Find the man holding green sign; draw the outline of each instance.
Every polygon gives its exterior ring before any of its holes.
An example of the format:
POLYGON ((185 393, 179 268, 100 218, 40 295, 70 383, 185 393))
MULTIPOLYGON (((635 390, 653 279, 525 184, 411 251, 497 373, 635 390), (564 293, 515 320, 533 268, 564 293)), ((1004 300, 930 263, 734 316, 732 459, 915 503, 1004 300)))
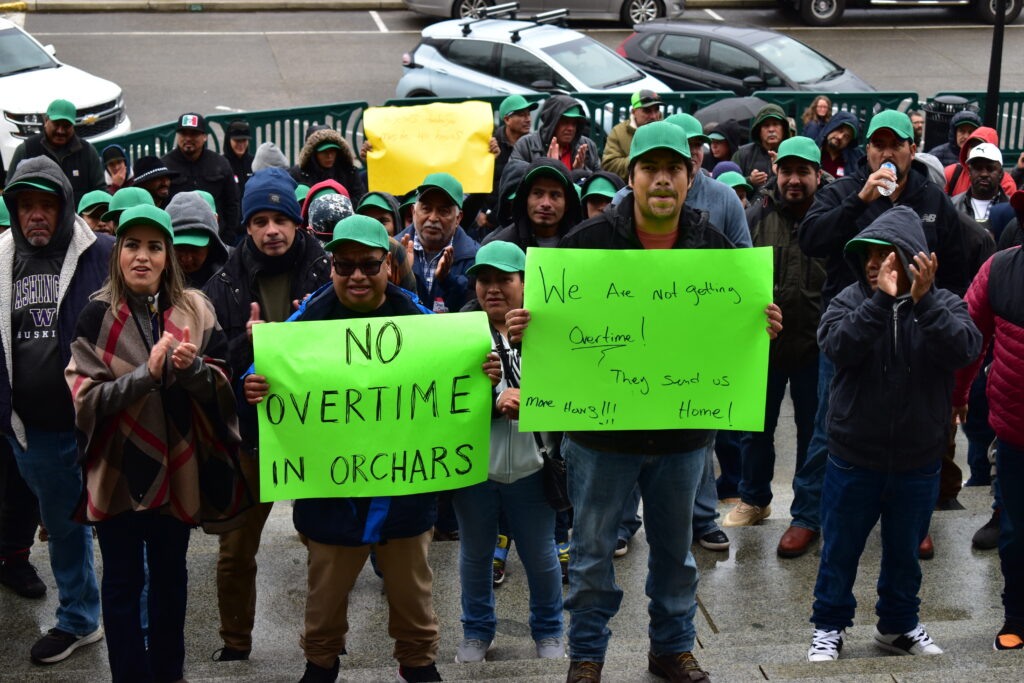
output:
MULTIPOLYGON (((632 428, 595 396, 593 424, 568 432, 562 448, 568 467, 570 497, 575 509, 574 550, 570 562, 570 588, 566 605, 572 615, 569 636, 571 662, 567 682, 599 681, 609 638, 608 621, 618 610, 623 592, 615 585, 612 561, 623 503, 638 483, 643 498, 650 557, 647 584, 651 613, 649 670, 659 677, 697 682, 710 680, 692 655, 697 571, 690 549, 693 502, 718 418, 712 415, 692 416, 694 405, 685 410, 676 404, 676 424, 695 424, 697 428, 668 428, 669 423, 632 428)), ((683 207, 694 169, 685 132, 668 122, 655 122, 637 129, 631 145, 629 175, 632 192, 615 208, 582 223, 558 244, 564 248, 618 250, 659 249, 730 249, 733 244, 708 223, 706 215, 683 207)), ((581 350, 566 353, 592 354, 596 375, 622 369, 613 365, 628 347, 640 347, 646 336, 645 321, 636 329, 616 329, 620 322, 609 314, 600 330, 570 331, 581 350)), ((532 359, 545 351, 525 342, 520 422, 526 427, 532 359)), ((579 286, 563 279, 564 271, 546 277, 542 287, 554 297, 553 283, 567 302, 583 295, 579 286)), ((509 341, 521 341, 531 318, 527 308, 508 312, 509 341)), ((768 338, 774 338, 783 327, 779 307, 760 299, 768 320, 768 338)), ((697 296, 726 297, 736 294, 707 287, 694 287, 697 296)), ((638 375, 623 372, 623 379, 643 395, 638 375)), ((528 266, 527 289, 539 277, 528 266)), ((601 293, 607 301, 621 292, 609 289, 601 293)), ((559 405, 559 411, 573 419, 574 412, 559 405)), ((751 328, 746 334, 764 334, 751 328)), ((538 328, 544 324, 538 312, 538 328)))
POLYGON ((248 374, 243 385, 246 402, 257 406, 260 423, 261 495, 265 498, 297 498, 293 516, 296 529, 308 539, 308 593, 302 645, 307 661, 303 682, 335 681, 345 646, 348 595, 371 550, 375 551, 390 606, 389 632, 395 635, 400 681, 441 681, 434 664, 439 644, 438 623, 431 604, 432 573, 426 559, 434 518, 434 491, 467 486, 487 478, 492 385, 500 379, 500 361, 489 358, 481 374, 477 364, 490 350, 490 338, 484 313, 429 317, 412 294, 388 282, 391 261, 387 231, 373 218, 356 214, 340 221, 325 249, 333 255, 332 282, 311 295, 290 320, 307 322, 301 325, 261 325, 254 328, 256 363, 262 375, 248 374), (438 323, 453 341, 444 348, 423 343, 439 335, 438 323), (326 333, 337 342, 324 344, 326 333))

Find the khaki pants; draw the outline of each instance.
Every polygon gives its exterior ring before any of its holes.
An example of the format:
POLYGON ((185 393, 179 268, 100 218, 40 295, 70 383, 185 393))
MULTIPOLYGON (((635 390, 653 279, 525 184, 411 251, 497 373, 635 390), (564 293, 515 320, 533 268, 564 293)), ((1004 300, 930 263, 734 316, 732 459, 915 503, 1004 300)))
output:
POLYGON ((349 625, 347 619, 348 596, 372 549, 376 551, 377 565, 382 573, 389 606, 389 634, 395 640, 394 657, 403 667, 427 666, 435 661, 439 642, 439 626, 432 607, 432 572, 427 561, 428 550, 432 531, 413 537, 388 540, 378 544, 353 547, 322 544, 308 539, 308 592, 305 616, 305 632, 299 641, 307 660, 320 667, 330 668, 344 648, 349 625))
MULTIPOLYGON (((274 503, 257 503, 246 512, 242 526, 220 536, 220 547, 217 568, 217 594, 221 622, 220 635, 226 647, 237 650, 248 651, 252 647, 251 634, 254 624, 256 601, 256 579, 257 569, 256 558, 263 529, 274 503)), ((249 452, 243 451, 239 458, 243 475, 255 500, 259 501, 259 475, 258 460, 249 452)))

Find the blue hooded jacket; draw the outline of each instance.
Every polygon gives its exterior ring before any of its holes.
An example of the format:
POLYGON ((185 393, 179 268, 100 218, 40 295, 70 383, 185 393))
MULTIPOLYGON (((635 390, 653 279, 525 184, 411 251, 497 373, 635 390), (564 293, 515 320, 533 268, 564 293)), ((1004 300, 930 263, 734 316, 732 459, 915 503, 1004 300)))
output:
POLYGON ((842 152, 843 167, 851 172, 855 169, 858 161, 865 156, 864 150, 860 147, 861 141, 860 123, 856 116, 846 111, 841 111, 836 113, 824 127, 815 140, 822 152, 823 161, 828 154, 827 147, 827 136, 843 125, 850 126, 854 132, 854 137, 850 144, 842 152))

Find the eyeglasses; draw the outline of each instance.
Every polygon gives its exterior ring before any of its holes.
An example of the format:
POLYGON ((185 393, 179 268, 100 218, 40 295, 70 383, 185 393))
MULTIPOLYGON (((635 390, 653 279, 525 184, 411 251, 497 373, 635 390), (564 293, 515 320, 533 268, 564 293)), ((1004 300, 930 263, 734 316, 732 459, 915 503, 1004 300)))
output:
POLYGON ((332 260, 334 270, 340 277, 348 277, 354 274, 356 269, 360 270, 365 276, 370 277, 374 276, 378 274, 387 257, 386 255, 379 260, 369 260, 358 262, 332 260))

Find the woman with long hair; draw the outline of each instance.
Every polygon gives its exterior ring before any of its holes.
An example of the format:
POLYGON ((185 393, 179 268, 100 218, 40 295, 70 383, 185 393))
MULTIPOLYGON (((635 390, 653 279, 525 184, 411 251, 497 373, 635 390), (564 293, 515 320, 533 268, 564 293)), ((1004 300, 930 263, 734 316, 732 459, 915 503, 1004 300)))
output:
POLYGON ((829 97, 819 94, 805 110, 801 116, 802 124, 802 130, 801 135, 815 140, 832 117, 832 102, 829 97))
POLYGON ((74 400, 85 491, 75 515, 81 522, 95 525, 103 561, 101 596, 112 681, 177 681, 183 677, 187 583, 186 552, 192 527, 202 524, 208 529, 238 515, 249 498, 238 474, 235 403, 226 365, 227 343, 208 300, 198 290, 186 289, 172 245, 173 235, 168 213, 153 206, 139 205, 123 212, 117 231, 108 280, 79 315, 70 364, 64 373, 74 400), (140 603, 148 564, 148 645, 141 626, 140 603))

